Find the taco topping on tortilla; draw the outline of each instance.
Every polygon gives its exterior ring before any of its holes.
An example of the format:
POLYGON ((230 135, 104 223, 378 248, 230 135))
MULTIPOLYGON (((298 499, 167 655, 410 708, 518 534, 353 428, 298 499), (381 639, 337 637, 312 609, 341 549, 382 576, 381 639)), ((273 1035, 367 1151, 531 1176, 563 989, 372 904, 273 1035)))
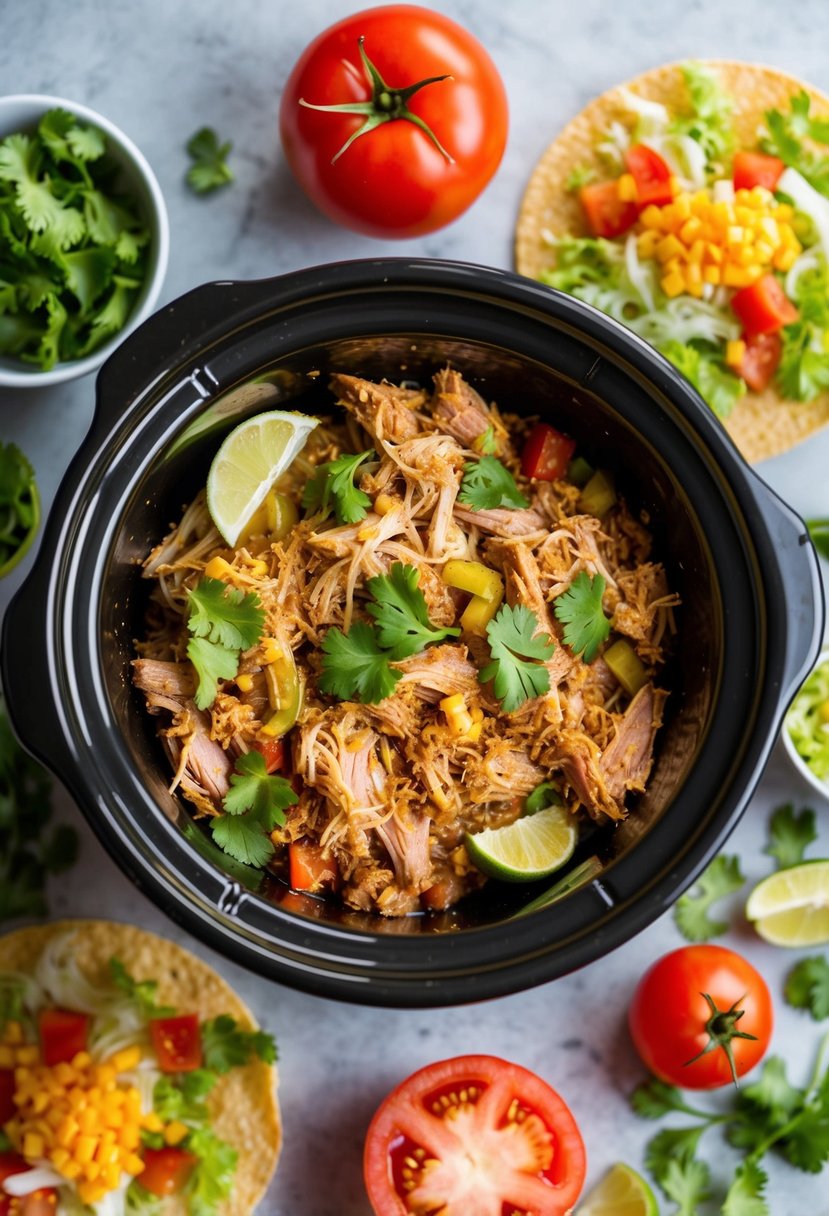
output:
POLYGON ((276 1057, 274 1039, 263 1031, 245 1029, 229 1013, 207 1018, 158 1003, 156 980, 135 981, 120 957, 111 957, 101 982, 92 982, 75 961, 74 944, 84 929, 70 929, 49 939, 29 970, 0 970, 0 1216, 155 1214, 163 1212, 162 1199, 178 1196, 178 1211, 206 1216, 220 1212, 233 1187, 239 1152, 215 1132, 208 1099, 225 1074, 259 1060, 270 1066, 276 1057))
MULTIPOLYGON (((604 310, 651 342, 683 372, 721 418, 727 418, 747 391, 761 395, 768 387, 781 401, 812 403, 829 389, 829 116, 814 113, 815 91, 789 89, 782 105, 760 107, 752 124, 748 100, 729 93, 714 66, 689 63, 647 74, 630 86, 614 90, 603 113, 600 99, 587 109, 594 121, 592 147, 576 149, 586 127, 577 120, 547 152, 526 195, 517 233, 517 268, 604 310), (577 206, 539 203, 542 190, 551 191, 553 166, 570 169, 558 186, 579 201, 577 206), (668 87, 671 72, 681 78, 681 93, 668 87)), ((724 64, 723 68, 742 68, 741 84, 754 79, 761 95, 780 96, 780 90, 763 90, 771 70, 724 64)))

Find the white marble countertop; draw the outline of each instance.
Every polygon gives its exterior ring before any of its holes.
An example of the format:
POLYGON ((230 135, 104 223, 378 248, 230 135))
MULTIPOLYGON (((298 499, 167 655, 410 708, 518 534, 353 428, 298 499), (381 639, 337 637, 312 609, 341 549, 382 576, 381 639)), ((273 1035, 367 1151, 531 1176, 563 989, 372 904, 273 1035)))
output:
MULTIPOLYGON (((120 125, 142 148, 158 175, 170 210, 173 248, 162 303, 209 278, 260 277, 316 263, 382 253, 456 258, 509 267, 513 221, 531 165, 558 128, 598 91, 660 62, 691 57, 740 58, 775 64, 829 90, 829 11, 824 0, 804 0, 783 10, 772 0, 698 0, 683 6, 644 7, 638 0, 511 0, 442 0, 438 7, 466 25, 488 45, 506 82, 511 108, 511 137, 502 167, 484 196, 453 226, 419 240, 385 244, 342 231, 312 211, 289 175, 278 145, 277 115, 280 86, 303 47, 330 22, 360 7, 337 0, 309 0, 296 6, 275 0, 175 0, 110 1, 4 0, 0 22, 0 88, 5 92, 49 92, 87 103, 120 125), (204 200, 184 189, 184 142, 204 123, 234 141, 235 186, 204 200)), ((362 1139, 379 1099, 404 1076, 427 1062, 470 1051, 498 1054, 535 1070, 561 1091, 579 1120, 586 1141, 591 1183, 616 1159, 641 1168, 643 1146, 655 1128, 630 1114, 625 1096, 642 1074, 627 1036, 624 1014, 635 982, 647 962, 682 942, 670 916, 664 916, 634 941, 579 973, 530 992, 470 1007, 431 1012, 358 1009, 273 986, 197 946, 235 985, 278 1039, 285 1140, 281 1166, 260 1212, 270 1216, 368 1216, 361 1178, 362 1139)), ((35 465, 46 506, 92 415, 94 381, 88 379, 48 391, 0 391, 0 438, 19 442, 35 465)), ((49 894, 55 915, 114 915, 182 940, 186 936, 128 883, 105 854, 65 794, 58 792, 60 814, 77 825, 83 844, 79 866, 55 882, 49 894)), ((768 979, 780 1010, 772 1048, 788 1059, 794 1080, 805 1081, 821 1029, 782 1003, 782 979, 797 956, 761 943, 742 919, 738 896, 731 906, 733 927, 724 942, 744 951, 768 979)), ((769 872, 769 859, 762 854, 768 810, 783 801, 815 804, 779 747, 729 849, 739 850, 749 882, 769 872)), ((800 448, 761 467, 768 482, 805 515, 829 514, 829 430, 800 448)), ((811 1177, 771 1160, 770 1202, 774 1216, 829 1212, 826 1177, 811 1177)), ((724 1181, 732 1160, 713 1131, 707 1151, 717 1178, 724 1181)), ((0 586, 0 613, 29 567, 30 560, 0 586)), ((829 853, 829 802, 816 806, 823 854, 829 853)))

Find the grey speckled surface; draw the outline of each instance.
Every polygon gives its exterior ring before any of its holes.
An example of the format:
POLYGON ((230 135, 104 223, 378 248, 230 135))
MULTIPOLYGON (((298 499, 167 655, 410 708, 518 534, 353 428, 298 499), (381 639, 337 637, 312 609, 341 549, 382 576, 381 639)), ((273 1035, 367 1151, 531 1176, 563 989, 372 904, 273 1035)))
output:
MULTIPOLYGON (((507 84, 513 122, 503 167, 482 199, 454 226, 421 240, 386 244, 340 231, 310 209, 289 176, 278 146, 276 119, 280 86, 299 52, 325 25, 357 7, 331 0, 308 0, 302 5, 246 0, 111 1, 4 0, 0 8, 0 91, 51 92, 86 102, 123 127, 149 157, 168 199, 173 250, 162 302, 210 278, 258 277, 329 260, 386 253, 461 258, 505 267, 511 263, 511 227, 528 173, 548 140, 595 92, 660 62, 693 56, 736 57, 771 62, 829 89, 826 49, 829 13, 824 0, 804 0, 785 9, 770 0, 690 0, 684 5, 645 6, 633 0, 447 2, 437 6, 469 26, 490 47, 507 84), (184 140, 205 122, 235 141, 236 186, 207 200, 194 199, 182 186, 184 140)), ((351 1008, 266 984, 223 960, 212 958, 280 1039, 281 1093, 286 1129, 283 1162, 261 1211, 269 1216, 367 1216, 359 1165, 364 1129, 379 1098, 404 1075, 430 1061, 469 1050, 497 1053, 536 1070, 558 1087, 575 1111, 586 1137, 592 1181, 617 1158, 638 1165, 651 1128, 628 1113, 624 1095, 641 1074, 625 1032, 623 1012, 645 962, 681 943, 667 914, 631 943, 580 973, 529 993, 470 1007, 436 1012, 396 1012, 351 1008)), ((0 437, 19 442, 33 459, 47 504, 92 415, 94 386, 90 379, 48 392, 0 393, 0 437)), ((179 930, 135 891, 110 862, 65 796, 60 809, 83 834, 83 861, 51 890, 56 915, 117 915, 179 938, 179 930)), ((761 469, 774 488, 804 514, 829 514, 829 432, 761 469)), ((752 881, 769 870, 762 848, 768 810, 782 800, 809 801, 808 793, 778 750, 733 842, 752 881)), ((773 1216, 829 1212, 826 1182, 772 1162, 770 1192, 773 1216)), ((790 1060, 794 1078, 804 1079, 818 1040, 818 1028, 781 1006, 773 1046, 790 1060)), ((741 919, 737 897, 728 943, 747 952, 778 994, 793 956, 761 944, 741 919)), ((724 1179, 731 1159, 712 1132, 709 1153, 717 1178, 724 1179)), ((829 853, 829 803, 816 807, 824 851, 829 853)), ((0 586, 1 611, 26 569, 0 586)))

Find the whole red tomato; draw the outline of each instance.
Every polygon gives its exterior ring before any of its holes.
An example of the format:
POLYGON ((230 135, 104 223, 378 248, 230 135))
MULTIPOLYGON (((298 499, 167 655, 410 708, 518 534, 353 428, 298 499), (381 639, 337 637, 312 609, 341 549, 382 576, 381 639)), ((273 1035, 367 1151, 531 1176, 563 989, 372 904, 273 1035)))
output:
POLYGON ((762 1059, 768 1047, 773 1025, 772 1001, 766 983, 753 966, 738 953, 717 945, 694 945, 675 950, 659 959, 640 981, 629 1010, 629 1027, 637 1050, 646 1066, 658 1077, 671 1084, 688 1089, 707 1089, 720 1087, 747 1073, 762 1059))
POLYGON ((353 14, 325 30, 303 53, 286 83, 280 109, 280 133, 288 162, 305 193, 331 220, 375 237, 411 237, 436 230, 456 218, 475 200, 500 164, 506 141, 508 117, 504 85, 488 53, 471 34, 442 14, 413 5, 388 5, 353 14))

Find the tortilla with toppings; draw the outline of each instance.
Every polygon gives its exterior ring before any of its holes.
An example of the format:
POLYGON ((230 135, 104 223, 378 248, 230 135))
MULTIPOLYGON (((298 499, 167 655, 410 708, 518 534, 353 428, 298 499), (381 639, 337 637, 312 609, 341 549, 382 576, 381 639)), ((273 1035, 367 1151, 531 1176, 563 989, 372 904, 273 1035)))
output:
MULTIPOLYGON (((281 1140, 272 1039, 259 1030, 244 1003, 212 968, 178 945, 132 926, 104 921, 69 921, 19 930, 0 938, 0 1076, 12 1064, 17 1091, 0 1121, 15 1150, 47 1176, 38 1184, 60 1211, 86 1201, 92 1212, 121 1210, 131 1187, 154 1181, 162 1187, 148 1196, 163 1194, 162 1216, 188 1216, 191 1194, 199 1196, 202 1211, 215 1211, 222 1216, 249 1216, 264 1193, 277 1162, 281 1140), (97 1200, 81 1186, 102 1187, 106 1168, 75 1171, 92 1145, 79 1142, 70 1123, 32 1121, 39 1108, 38 1089, 49 1086, 50 1111, 76 1100, 78 1092, 95 1084, 83 1103, 101 1117, 89 1136, 99 1139, 91 1160, 106 1163, 104 1121, 108 1101, 121 1106, 112 1126, 121 1128, 122 1157, 114 1165, 121 1179, 97 1200), (209 1177, 201 1178, 199 1152, 212 1158, 209 1177), (184 1040, 189 1023, 195 1027, 196 1056, 184 1040), (130 1131, 133 1106, 137 1125, 130 1131), (153 1170, 148 1166, 155 1142, 153 1170), (130 1162, 130 1151, 143 1160, 130 1162)), ((14 1192, 9 1162, 14 1153, 0 1153, 0 1195, 14 1192)))
MULTIPOLYGON (((813 244, 802 243, 801 255, 812 255, 805 268, 814 271, 819 252, 824 283, 826 250, 820 237, 829 233, 829 99, 821 92, 776 69, 738 62, 710 60, 699 64, 672 64, 654 69, 599 96, 571 121, 548 148, 534 170, 522 202, 516 232, 515 255, 518 272, 551 283, 602 306, 603 298, 597 290, 583 292, 555 281, 561 238, 593 236, 579 189, 587 182, 624 175, 626 150, 635 140, 649 146, 655 142, 675 173, 684 153, 676 136, 669 156, 664 137, 652 142, 650 132, 659 127, 659 115, 648 103, 664 107, 671 122, 680 128, 693 162, 698 156, 688 137, 705 147, 707 122, 729 126, 734 138, 715 169, 708 163, 703 181, 686 163, 679 166, 680 185, 688 191, 713 184, 713 178, 731 179, 734 151, 761 151, 760 161, 776 159, 784 171, 780 191, 794 170, 796 181, 795 226, 799 234, 811 221, 813 244), (715 82, 713 94, 692 91, 706 75, 715 82), (767 114, 776 110, 775 131, 769 131, 767 114)), ((824 291, 818 324, 805 327, 792 324, 782 330, 782 363, 767 387, 740 388, 718 413, 745 457, 753 462, 786 450, 829 422, 829 332, 819 321, 829 321, 829 292, 824 291)), ((726 365, 721 351, 696 383, 712 406, 712 378, 732 390, 736 365, 726 365)), ((725 348, 728 328, 725 317, 716 338, 725 348)), ((620 320, 637 311, 628 301, 620 306, 620 320)), ((695 376, 681 357, 677 363, 693 382, 695 376)), ((781 283, 791 282, 791 270, 775 275, 781 283)), ((649 339, 648 324, 631 325, 649 339)), ((780 360, 780 344, 775 337, 763 341, 775 345, 780 360)), ((811 298, 804 306, 809 318, 814 310, 811 298)), ((746 337, 736 325, 734 342, 746 337)), ((688 329, 676 345, 688 345, 688 329)), ((793 299, 802 318, 804 301, 793 299)), ((771 263, 766 268, 773 274, 778 268, 771 263)), ((640 231, 641 218, 630 231, 640 231)), ((715 296, 713 283, 705 294, 715 296)))

